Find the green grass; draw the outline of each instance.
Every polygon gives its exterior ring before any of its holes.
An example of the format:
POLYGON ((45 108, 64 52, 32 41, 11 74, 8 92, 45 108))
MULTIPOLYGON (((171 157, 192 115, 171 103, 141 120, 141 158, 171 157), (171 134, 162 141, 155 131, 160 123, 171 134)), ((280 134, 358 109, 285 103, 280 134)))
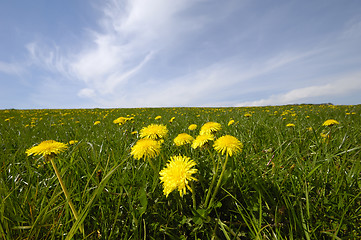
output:
POLYGON ((361 239, 361 105, 349 106, 314 105, 242 108, 170 108, 43 110, 0 110, 0 239, 254 239, 361 239), (176 190, 166 198, 158 176, 146 161, 133 159, 129 151, 139 138, 138 134, 131 134, 152 123, 160 123, 167 126, 169 133, 163 144, 160 155, 153 160, 157 170, 161 170, 170 157, 179 154, 188 156, 196 162, 198 170, 194 184, 194 196, 190 192, 181 198, 176 190), (196 137, 201 126, 210 120, 222 124, 222 130, 216 133, 217 138, 227 134, 234 136, 244 144, 242 153, 229 159, 218 191, 211 206, 205 206, 205 201, 214 173, 218 182, 221 166, 216 173, 214 166, 218 161, 224 162, 225 157, 218 154, 213 148, 193 149, 189 146, 176 147, 172 141, 178 134, 184 132, 196 137), (25 155, 25 150, 45 140, 54 140, 65 143, 75 139, 79 141, 57 157, 55 161, 73 202, 79 214, 79 220, 75 220, 51 164, 42 164, 42 158, 25 155), (134 116, 134 120, 119 126, 112 121, 121 116, 134 116), (326 119, 335 119, 341 124, 330 127, 321 126, 326 119), (193 131, 188 130, 189 124, 197 124, 198 128, 193 131), (327 133, 332 137, 324 139, 320 133, 327 133), (85 230, 84 236, 78 229, 82 224, 85 230), (289 123, 294 123, 295 127, 285 127, 289 123), (231 119, 235 120, 234 124, 227 126, 231 119), (251 113, 252 117, 245 117, 244 113, 251 113), (174 116, 174 122, 168 122, 174 116), (155 116, 162 116, 158 121, 155 116), (97 126, 94 121, 101 121, 97 126))

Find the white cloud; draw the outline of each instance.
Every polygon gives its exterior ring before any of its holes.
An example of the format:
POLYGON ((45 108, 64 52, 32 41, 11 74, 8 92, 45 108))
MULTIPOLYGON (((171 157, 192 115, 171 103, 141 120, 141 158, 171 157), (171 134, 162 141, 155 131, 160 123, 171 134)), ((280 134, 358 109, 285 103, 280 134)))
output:
MULTIPOLYGON (((101 107, 117 107, 174 106, 237 105, 242 94, 261 92, 268 88, 275 89, 283 94, 268 96, 256 101, 239 103, 238 105, 264 105, 294 103, 305 101, 313 97, 345 94, 353 89, 357 89, 358 79, 352 75, 330 81, 319 76, 324 76, 325 72, 332 76, 333 66, 348 65, 345 61, 355 62, 353 58, 346 58, 343 39, 350 37, 358 40, 357 30, 361 27, 358 21, 351 22, 344 34, 339 39, 331 38, 318 38, 323 40, 305 44, 290 38, 279 37, 278 26, 283 29, 295 23, 284 24, 278 13, 271 11, 264 17, 253 16, 249 18, 239 18, 249 21, 240 25, 228 21, 235 18, 227 18, 232 11, 230 3, 210 7, 214 2, 204 2, 205 11, 197 6, 203 0, 179 0, 175 1, 155 0, 150 4, 147 0, 133 0, 125 1, 109 0, 102 10, 103 15, 99 20, 99 30, 87 30, 88 35, 80 34, 83 42, 80 48, 70 53, 55 44, 51 48, 37 42, 28 43, 27 47, 32 63, 54 73, 60 73, 69 80, 75 79, 78 88, 76 96, 93 102, 101 107), (255 45, 247 41, 259 41, 255 45), (257 40, 260 34, 264 41, 257 40), (270 39, 274 42, 269 44, 266 40, 270 39), (249 23, 254 27, 246 27, 249 23), (215 7, 218 12, 215 16, 215 7), (205 42, 210 44, 205 47, 205 42)), ((11 70, 9 66, 2 66, 0 61, 0 71, 11 70)), ((233 1, 239 9, 238 1, 233 1)))
POLYGON ((104 11, 104 16, 100 21, 102 28, 102 32, 92 32, 90 36, 91 45, 82 50, 78 53, 70 60, 72 71, 76 77, 85 83, 87 87, 96 89, 97 94, 106 95, 113 93, 115 89, 120 87, 127 83, 130 78, 138 74, 159 50, 169 44, 171 39, 176 38, 179 33, 186 28, 181 26, 182 21, 176 15, 193 2, 188 0, 174 2, 163 0, 152 1, 152 4, 144 0, 136 0, 127 2, 110 1, 104 11))
POLYGON ((0 72, 2 72, 11 75, 19 75, 24 72, 24 69, 17 64, 11 63, 1 62, 0 60, 0 72))
POLYGON ((96 95, 94 90, 93 89, 85 88, 83 89, 82 89, 78 92, 78 96, 84 98, 90 98, 95 96, 96 95))
POLYGON ((328 83, 324 85, 316 85, 292 90, 285 93, 270 96, 269 98, 253 101, 243 102, 235 105, 239 107, 246 106, 255 106, 278 105, 288 104, 303 103, 307 103, 312 99, 326 96, 330 98, 337 96, 342 96, 356 92, 361 90, 361 72, 356 72, 356 73, 339 76, 335 78, 328 83))
POLYGON ((26 48, 30 56, 30 62, 26 65, 35 65, 47 70, 47 71, 58 74, 60 73, 63 76, 69 79, 73 77, 71 70, 71 64, 69 64, 69 60, 67 56, 64 56, 64 53, 60 47, 56 45, 50 47, 46 44, 42 42, 34 42, 27 43, 26 48))

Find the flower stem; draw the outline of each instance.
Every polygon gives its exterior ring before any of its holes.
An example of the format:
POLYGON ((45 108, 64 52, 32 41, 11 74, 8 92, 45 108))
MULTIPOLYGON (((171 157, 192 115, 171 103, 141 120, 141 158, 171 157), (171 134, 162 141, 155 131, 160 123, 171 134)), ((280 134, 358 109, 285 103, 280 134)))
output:
POLYGON ((213 174, 212 180, 209 188, 207 194, 206 199, 204 203, 204 206, 207 207, 209 200, 209 199, 211 195, 211 191, 215 183, 215 179, 216 179, 219 166, 219 163, 220 159, 218 159, 217 164, 212 164, 214 165, 213 174))
MULTIPOLYGON (((51 156, 50 161, 58 179, 65 196, 69 206, 70 206, 71 209, 74 216, 75 220, 78 220, 78 214, 71 200, 70 195, 65 186, 64 182, 63 182, 59 172, 52 157, 51 156)), ((83 225, 80 225, 80 230, 83 234, 84 236, 84 230, 83 225)))
POLYGON ((150 158, 147 158, 148 161, 153 170, 154 170, 155 174, 156 174, 159 172, 157 171, 155 166, 150 158))
POLYGON ((153 180, 152 191, 153 193, 156 187, 158 182, 159 172, 158 173, 157 169, 154 164, 150 158, 147 158, 148 161, 150 165, 154 171, 153 180))
POLYGON ((195 182, 191 181, 192 196, 193 205, 193 209, 196 209, 196 199, 195 192, 194 183, 195 182))
POLYGON ((211 208, 209 207, 212 206, 214 199, 216 195, 221 184, 222 179, 225 171, 228 160, 228 155, 227 153, 225 161, 222 167, 222 171, 219 178, 216 186, 214 191, 213 192, 212 196, 207 208, 211 208))

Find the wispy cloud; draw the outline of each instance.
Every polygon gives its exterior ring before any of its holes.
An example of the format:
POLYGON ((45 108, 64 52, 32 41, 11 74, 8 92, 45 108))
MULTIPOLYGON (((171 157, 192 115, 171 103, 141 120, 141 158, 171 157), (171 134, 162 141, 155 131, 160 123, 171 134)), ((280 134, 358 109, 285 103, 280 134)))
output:
POLYGON ((272 95, 268 98, 261 99, 256 101, 249 101, 236 104, 236 106, 255 106, 278 105, 288 104, 303 103, 308 103, 310 99, 314 100, 318 98, 326 96, 331 97, 335 97, 344 96, 348 94, 353 94, 359 92, 361 89, 361 72, 355 72, 355 73, 344 75, 339 76, 329 80, 327 84, 321 85, 315 85, 302 88, 294 89, 285 93, 274 95, 272 95))
POLYGON ((14 63, 10 63, 2 62, 0 60, 0 72, 10 75, 21 75, 24 71, 23 67, 22 67, 18 64, 14 63))
MULTIPOLYGON (((318 35, 313 26, 306 25, 291 18, 290 8, 298 9, 294 4, 284 4, 269 11, 263 7, 249 3, 238 4, 237 1, 221 4, 212 1, 196 0, 182 0, 178 1, 154 0, 151 5, 145 0, 120 1, 110 0, 103 5, 97 27, 87 29, 82 33, 79 48, 68 52, 65 46, 49 45, 34 41, 27 45, 31 64, 50 72, 54 78, 47 76, 46 81, 56 81, 60 79, 66 79, 76 87, 74 97, 101 107, 168 106, 261 105, 295 103, 319 96, 331 96, 344 94, 357 88, 357 74, 347 74, 356 69, 356 62, 361 59, 358 55, 352 54, 359 39, 360 22, 356 17, 347 22, 343 28, 326 35, 318 35), (302 32, 311 34, 312 41, 307 38, 295 39, 293 35, 302 36, 302 32), (335 74, 342 76, 342 80, 327 78, 335 74), (255 16, 248 14, 249 8, 257 11, 255 16), (247 101, 246 96, 251 96, 252 101, 247 101), (290 23, 285 22, 285 18, 290 18, 290 23), (239 13, 233 12, 235 8, 239 13), (242 17, 238 18, 240 12, 242 17)), ((0 61, 0 71, 16 72, 10 65, 3 66, 0 61)))
MULTIPOLYGON (((161 0, 154 1, 150 4, 143 0, 136 0, 127 2, 111 1, 108 4, 103 10, 104 14, 103 18, 99 21, 102 28, 102 32, 91 32, 90 36, 92 45, 75 55, 72 61, 72 71, 76 77, 86 84, 86 89, 93 89, 95 94, 105 95, 113 93, 116 89, 127 84, 130 79, 139 73, 148 62, 152 60, 153 55, 158 53, 167 45, 171 44, 170 40, 176 38, 179 33, 184 30, 186 26, 177 25, 177 23, 183 24, 177 16, 177 14, 189 6, 192 1, 180 1, 172 2, 161 0)), ((82 95, 84 91, 80 89, 80 95, 82 95)))

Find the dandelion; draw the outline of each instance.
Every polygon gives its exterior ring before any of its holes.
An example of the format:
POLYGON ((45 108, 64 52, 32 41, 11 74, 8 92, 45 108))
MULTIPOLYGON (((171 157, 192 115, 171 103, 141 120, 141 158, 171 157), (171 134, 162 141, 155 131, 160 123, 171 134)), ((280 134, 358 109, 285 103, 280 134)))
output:
POLYGON ((169 123, 172 123, 174 121, 175 117, 172 117, 169 121, 169 123))
POLYGON ((60 153, 66 150, 67 149, 67 145, 63 143, 52 140, 46 140, 48 141, 44 141, 39 144, 38 145, 26 150, 26 153, 28 156, 33 155, 41 155, 46 158, 49 157, 55 156, 60 153))
POLYGON ((167 197, 171 192, 178 189, 180 196, 186 195, 186 191, 187 187, 192 193, 192 189, 188 185, 190 181, 194 180, 198 180, 191 175, 197 173, 197 169, 193 168, 197 164, 188 157, 184 156, 173 156, 170 161, 166 165, 166 167, 161 170, 159 174, 160 174, 160 179, 163 184, 164 190, 163 188, 163 192, 167 197))
POLYGON ((325 133, 324 132, 320 133, 320 134, 322 138, 322 141, 328 143, 329 143, 330 139, 331 141, 331 137, 330 133, 325 133))
POLYGON ((328 119, 330 120, 326 120, 322 125, 323 126, 329 126, 338 125, 339 123, 339 122, 333 119, 328 119))
POLYGON ((201 147, 207 143, 207 142, 212 141, 214 140, 214 136, 210 134, 203 134, 205 135, 200 135, 196 137, 197 138, 193 141, 192 146, 192 148, 197 149, 195 148, 201 147))
POLYGON ((129 118, 124 117, 120 117, 114 120, 113 121, 114 124, 118 124, 121 125, 125 123, 129 120, 132 120, 129 118))
POLYGON ((193 137, 186 133, 180 133, 182 134, 178 134, 178 135, 174 140, 174 144, 175 142, 176 146, 181 146, 183 145, 192 143, 194 139, 193 137))
POLYGON ((232 119, 228 122, 228 126, 232 125, 232 123, 233 125, 235 121, 232 119))
POLYGON ((94 125, 96 125, 100 124, 100 121, 96 121, 95 120, 94 125))
POLYGON ((70 145, 72 145, 78 142, 77 140, 71 140, 67 143, 70 145))
POLYGON ((166 137, 168 133, 168 129, 164 125, 160 124, 151 124, 150 126, 144 127, 140 130, 140 137, 143 138, 147 138, 151 139, 156 140, 162 139, 166 137))
POLYGON ((243 145, 238 139, 234 137, 229 135, 226 135, 219 138, 215 141, 213 146, 215 150, 222 154, 223 156, 226 152, 226 155, 233 156, 231 155, 236 154, 242 151, 243 145))
POLYGON ((150 159, 155 157, 159 155, 161 147, 160 142, 159 144, 156 140, 150 139, 139 139, 136 144, 132 147, 131 152, 131 156, 132 154, 134 158, 139 160, 139 159, 143 158, 146 159, 150 159))
MULTIPOLYGON (((69 192, 68 192, 59 172, 53 160, 59 153, 65 151, 68 147, 66 144, 52 140, 46 140, 35 146, 29 149, 27 149, 25 153, 29 156, 32 155, 42 155, 46 160, 50 161, 58 179, 61 186, 64 194, 71 209, 74 216, 75 220, 78 220, 78 214, 71 200, 69 192)), ((80 231, 84 234, 84 229, 82 223, 79 227, 80 231)))
POLYGON ((196 129, 197 127, 197 125, 196 124, 192 124, 187 128, 192 131, 196 129))
POLYGON ((199 134, 202 135, 208 134, 212 134, 220 130, 221 128, 221 124, 220 124, 216 122, 208 122, 206 123, 201 127, 200 132, 199 134))
POLYGON ((248 113, 246 113, 245 112, 244 117, 248 117, 247 118, 252 116, 252 114, 248 113))
POLYGON ((155 120, 158 120, 162 118, 161 116, 157 116, 156 115, 155 120))
POLYGON ((289 123, 285 126, 288 127, 295 127, 295 124, 291 123, 289 123))
MULTIPOLYGON (((213 146, 215 150, 223 155, 226 153, 225 161, 222 163, 222 170, 217 183, 213 191, 212 197, 210 199, 209 204, 208 202, 209 198, 211 195, 211 191, 214 185, 216 177, 216 174, 214 174, 206 197, 205 203, 206 207, 208 205, 208 207, 212 206, 213 202, 218 191, 221 185, 222 180, 225 172, 229 156, 232 156, 233 154, 237 154, 242 151, 243 145, 238 139, 234 137, 229 135, 225 135, 216 140, 213 146)), ((217 166, 215 172, 217 172, 218 168, 218 163, 217 166)))

